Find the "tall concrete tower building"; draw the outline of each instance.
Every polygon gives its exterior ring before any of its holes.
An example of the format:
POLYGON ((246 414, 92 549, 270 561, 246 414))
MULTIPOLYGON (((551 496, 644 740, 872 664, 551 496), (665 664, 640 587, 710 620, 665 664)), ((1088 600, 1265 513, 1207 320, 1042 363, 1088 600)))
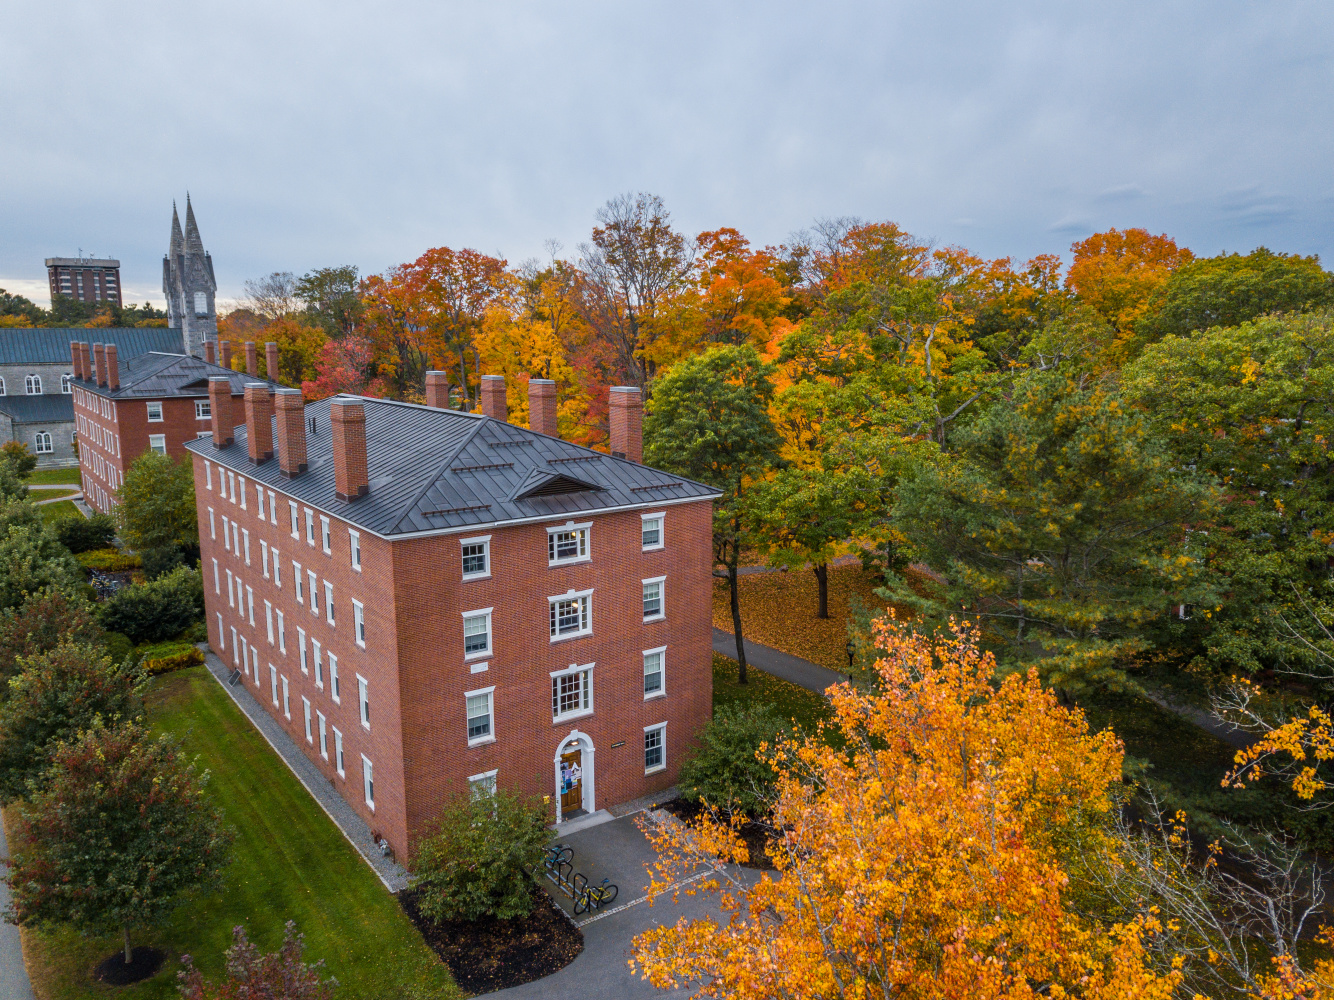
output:
POLYGON ((174 203, 169 251, 163 261, 163 290, 167 303, 168 327, 181 329, 185 352, 202 359, 205 342, 217 341, 217 320, 215 304, 216 284, 211 257, 204 249, 190 200, 187 193, 187 214, 184 234, 174 203))

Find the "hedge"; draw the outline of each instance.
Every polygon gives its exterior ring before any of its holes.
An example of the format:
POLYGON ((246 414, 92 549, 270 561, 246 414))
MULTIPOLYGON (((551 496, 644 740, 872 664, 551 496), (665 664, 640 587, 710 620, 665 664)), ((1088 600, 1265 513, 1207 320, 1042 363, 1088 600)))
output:
POLYGON ((78 553, 75 557, 85 568, 111 572, 115 572, 139 569, 143 563, 138 555, 126 554, 115 548, 102 548, 78 553))
POLYGON ((139 648, 136 652, 141 656, 140 665, 149 675, 157 675, 204 663, 204 653, 190 643, 179 641, 169 641, 139 648))

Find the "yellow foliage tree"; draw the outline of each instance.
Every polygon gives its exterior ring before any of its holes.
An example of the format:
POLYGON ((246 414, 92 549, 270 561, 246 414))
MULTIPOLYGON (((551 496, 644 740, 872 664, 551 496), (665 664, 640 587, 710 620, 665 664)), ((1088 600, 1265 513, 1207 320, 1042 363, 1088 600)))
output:
POLYGON ((1109 732, 1091 734, 1080 711, 1062 707, 1034 674, 1010 676, 994 686, 995 664, 963 627, 937 639, 920 636, 890 617, 877 626, 879 689, 872 693, 844 685, 833 692, 834 727, 846 747, 835 752, 823 734, 790 740, 767 752, 779 775, 772 825, 783 834, 767 848, 777 870, 751 881, 720 861, 747 859, 746 847, 733 827, 706 817, 692 829, 664 823, 647 831, 662 855, 651 891, 668 892, 703 861, 716 870, 684 891, 715 891, 725 919, 682 920, 637 936, 633 964, 658 988, 695 983, 703 996, 754 1000, 785 997, 1013 998, 1066 997, 1168 1000, 1181 976, 1152 969, 1142 939, 1158 930, 1152 918, 1106 927, 1080 917, 1068 900, 1068 864, 1099 848, 1121 776, 1122 747, 1109 732))
POLYGON ((1164 234, 1156 236, 1141 228, 1133 228, 1122 231, 1112 228, 1072 244, 1073 261, 1067 275, 1067 285, 1118 330, 1127 331, 1145 311, 1153 294, 1163 286, 1177 267, 1194 259, 1193 253, 1164 234))

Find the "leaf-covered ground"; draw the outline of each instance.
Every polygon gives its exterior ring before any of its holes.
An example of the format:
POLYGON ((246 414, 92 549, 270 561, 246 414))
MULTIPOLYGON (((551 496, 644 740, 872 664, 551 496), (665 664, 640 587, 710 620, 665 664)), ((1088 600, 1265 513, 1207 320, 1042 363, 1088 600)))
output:
POLYGON ((792 719, 808 732, 814 732, 819 722, 831 717, 830 707, 824 697, 752 667, 748 670, 748 682, 745 686, 738 683, 738 666, 735 661, 716 653, 713 656, 713 698, 715 707, 723 705, 748 705, 758 703, 769 703, 785 718, 792 719))

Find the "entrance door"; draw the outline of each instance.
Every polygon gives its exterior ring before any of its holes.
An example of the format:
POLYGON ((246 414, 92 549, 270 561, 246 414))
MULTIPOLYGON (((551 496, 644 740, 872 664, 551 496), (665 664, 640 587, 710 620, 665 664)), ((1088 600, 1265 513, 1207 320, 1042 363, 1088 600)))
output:
POLYGON ((560 781, 561 809, 563 817, 568 817, 572 811, 582 809, 582 750, 577 749, 561 754, 560 781))

